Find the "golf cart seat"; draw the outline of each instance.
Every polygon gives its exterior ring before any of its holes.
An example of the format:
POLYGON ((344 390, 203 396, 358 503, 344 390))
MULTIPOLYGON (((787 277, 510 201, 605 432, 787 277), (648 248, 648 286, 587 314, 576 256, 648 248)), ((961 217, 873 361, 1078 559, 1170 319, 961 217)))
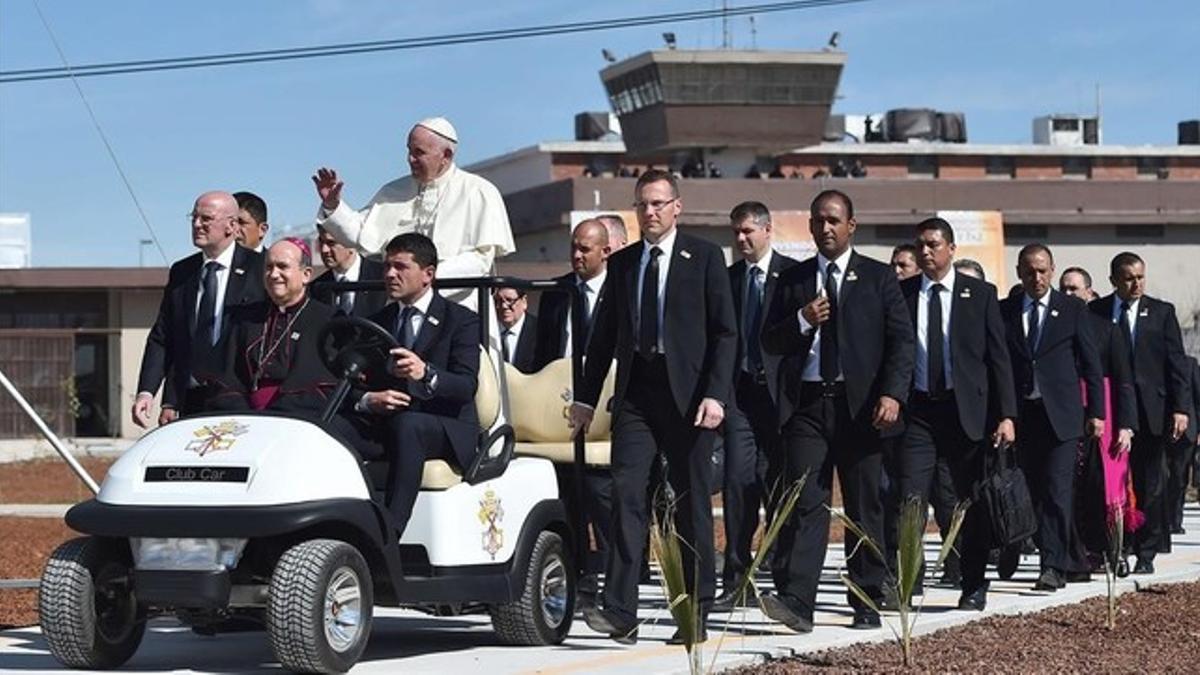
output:
MULTIPOLYGON (((486 431, 491 429, 499 417, 501 406, 500 389, 496 371, 486 349, 480 346, 480 362, 475 399, 476 410, 481 429, 486 431)), ((421 484, 421 490, 444 490, 463 482, 462 471, 443 459, 431 459, 424 463, 421 484)), ((481 447, 480 452, 486 452, 489 448, 481 447)))
MULTIPOLYGON (((574 462, 574 446, 567 420, 570 403, 572 399, 571 362, 570 358, 562 358, 551 362, 538 372, 530 374, 521 373, 509 364, 505 364, 510 404, 510 422, 516 438, 515 452, 517 456, 546 458, 557 464, 569 464, 574 462)), ((616 368, 611 368, 604 383, 595 415, 585 440, 585 463, 589 466, 605 467, 610 465, 610 432, 611 416, 607 403, 613 395, 616 368)))

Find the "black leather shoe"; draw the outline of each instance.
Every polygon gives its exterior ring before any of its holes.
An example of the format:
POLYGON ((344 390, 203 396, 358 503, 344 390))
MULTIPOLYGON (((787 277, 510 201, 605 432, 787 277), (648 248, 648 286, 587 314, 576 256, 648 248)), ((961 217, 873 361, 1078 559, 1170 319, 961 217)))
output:
POLYGON ((881 619, 879 613, 869 608, 861 607, 855 609, 853 621, 850 628, 858 630, 867 630, 881 627, 881 619))
POLYGON ((997 570, 999 578, 1003 580, 1011 579, 1019 566, 1021 551, 1020 545, 1011 545, 1001 549, 997 564, 997 570))
POLYGON ((881 609, 888 611, 899 611, 899 598, 895 590, 890 587, 885 587, 883 595, 878 604, 881 609))
POLYGON ((585 623, 594 631, 608 635, 611 639, 620 644, 633 645, 637 643, 638 635, 638 628, 636 623, 626 624, 615 617, 612 613, 594 606, 584 608, 582 612, 585 623))
MULTIPOLYGON (((681 631, 677 630, 667 641, 666 644, 671 645, 686 645, 682 637, 681 631)), ((708 639, 706 627, 699 631, 699 634, 693 644, 698 644, 706 642, 708 639)))
POLYGON ((1186 535, 1186 530, 1181 526, 1171 528, 1170 533, 1172 535, 1186 535))
MULTIPOLYGON (((732 612, 736 607, 747 607, 747 597, 738 597, 742 582, 737 580, 724 585, 724 591, 714 599, 711 608, 711 612, 725 613, 732 612)), ((747 595, 751 594, 751 590, 747 588, 747 595)))
POLYGON ((1143 558, 1139 558, 1136 563, 1132 571, 1132 573, 1136 575, 1153 574, 1155 570, 1153 563, 1151 560, 1143 558))
POLYGON ((1037 581, 1034 586, 1034 590, 1049 591, 1055 591, 1066 586, 1066 582, 1062 574, 1057 569, 1047 567, 1043 569, 1037 581))
POLYGON ((813 629, 813 621, 811 616, 805 616, 788 604, 786 600, 774 593, 766 593, 761 598, 761 605, 766 616, 781 623, 790 629, 798 633, 811 633, 813 629))
POLYGON ((1065 581, 1068 583, 1087 583, 1091 581, 1091 573, 1084 571, 1082 572, 1069 572, 1064 575, 1065 581))
POLYGON ((983 611, 986 607, 987 594, 989 583, 985 581, 982 585, 975 589, 970 591, 964 590, 961 596, 958 605, 958 609, 963 610, 983 611))

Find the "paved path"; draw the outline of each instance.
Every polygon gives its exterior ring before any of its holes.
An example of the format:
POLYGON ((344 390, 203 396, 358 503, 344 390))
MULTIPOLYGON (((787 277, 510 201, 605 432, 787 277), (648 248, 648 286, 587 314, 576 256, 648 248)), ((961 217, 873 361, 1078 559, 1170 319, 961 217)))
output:
MULTIPOLYGON (((549 648, 519 648, 498 646, 486 617, 431 618, 408 610, 381 610, 375 621, 371 642, 355 673, 466 673, 486 670, 487 675, 515 673, 686 673, 687 663, 683 649, 663 644, 674 629, 656 586, 643 586, 641 641, 634 647, 622 647, 591 631, 578 619, 565 644, 549 648)), ((768 621, 757 611, 744 611, 713 622, 704 654, 705 669, 715 658, 716 670, 782 656, 863 642, 891 639, 888 627, 866 632, 849 631, 851 616, 836 576, 841 558, 839 546, 828 555, 821 587, 816 629, 811 635, 796 635, 768 621)), ((140 649, 125 669, 151 673, 180 672, 278 672, 263 633, 244 633, 202 638, 170 621, 155 620, 140 649)), ((1024 613, 1105 594, 1104 577, 1049 594, 1030 590, 1037 574, 1037 560, 1026 555, 1016 576, 1008 582, 993 581, 987 612, 983 614, 954 611, 958 591, 931 587, 916 632, 925 633, 988 615, 1024 613)), ((1190 534, 1176 538, 1175 552, 1158 558, 1154 576, 1126 578, 1119 583, 1123 592, 1148 584, 1200 579, 1200 509, 1189 503, 1184 524, 1190 534)), ((62 670, 48 653, 37 627, 0 632, 0 672, 80 672, 62 670)))
POLYGON ((74 504, 0 504, 0 517, 41 518, 52 518, 61 519, 74 504))

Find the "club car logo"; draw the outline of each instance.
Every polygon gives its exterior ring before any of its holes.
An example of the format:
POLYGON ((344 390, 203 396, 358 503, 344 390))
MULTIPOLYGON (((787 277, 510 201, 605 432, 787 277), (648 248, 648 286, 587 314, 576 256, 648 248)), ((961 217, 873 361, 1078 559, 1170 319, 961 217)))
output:
POLYGON ((504 511, 500 500, 491 489, 488 489, 480 501, 480 509, 478 513, 479 522, 486 527, 482 533, 482 549, 488 553, 494 560, 498 552, 504 547, 504 530, 498 526, 504 517, 504 511))
POLYGON ((185 448, 186 451, 196 452, 201 458, 211 452, 229 450, 236 441, 237 437, 246 433, 249 429, 248 425, 241 424, 235 421, 230 420, 214 425, 206 425, 201 427, 193 432, 195 439, 189 442, 185 448))

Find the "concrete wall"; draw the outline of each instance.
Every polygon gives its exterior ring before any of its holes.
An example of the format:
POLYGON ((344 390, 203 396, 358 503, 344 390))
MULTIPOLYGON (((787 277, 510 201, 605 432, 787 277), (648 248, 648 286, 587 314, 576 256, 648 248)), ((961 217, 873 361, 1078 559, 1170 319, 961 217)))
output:
POLYGON ((115 321, 112 325, 120 329, 117 341, 118 356, 112 362, 113 373, 120 375, 115 379, 118 392, 111 398, 114 418, 120 420, 120 438, 135 438, 144 432, 132 423, 129 412, 137 393, 137 382, 145 340, 156 317, 162 291, 152 290, 123 290, 116 294, 114 305, 115 321))

